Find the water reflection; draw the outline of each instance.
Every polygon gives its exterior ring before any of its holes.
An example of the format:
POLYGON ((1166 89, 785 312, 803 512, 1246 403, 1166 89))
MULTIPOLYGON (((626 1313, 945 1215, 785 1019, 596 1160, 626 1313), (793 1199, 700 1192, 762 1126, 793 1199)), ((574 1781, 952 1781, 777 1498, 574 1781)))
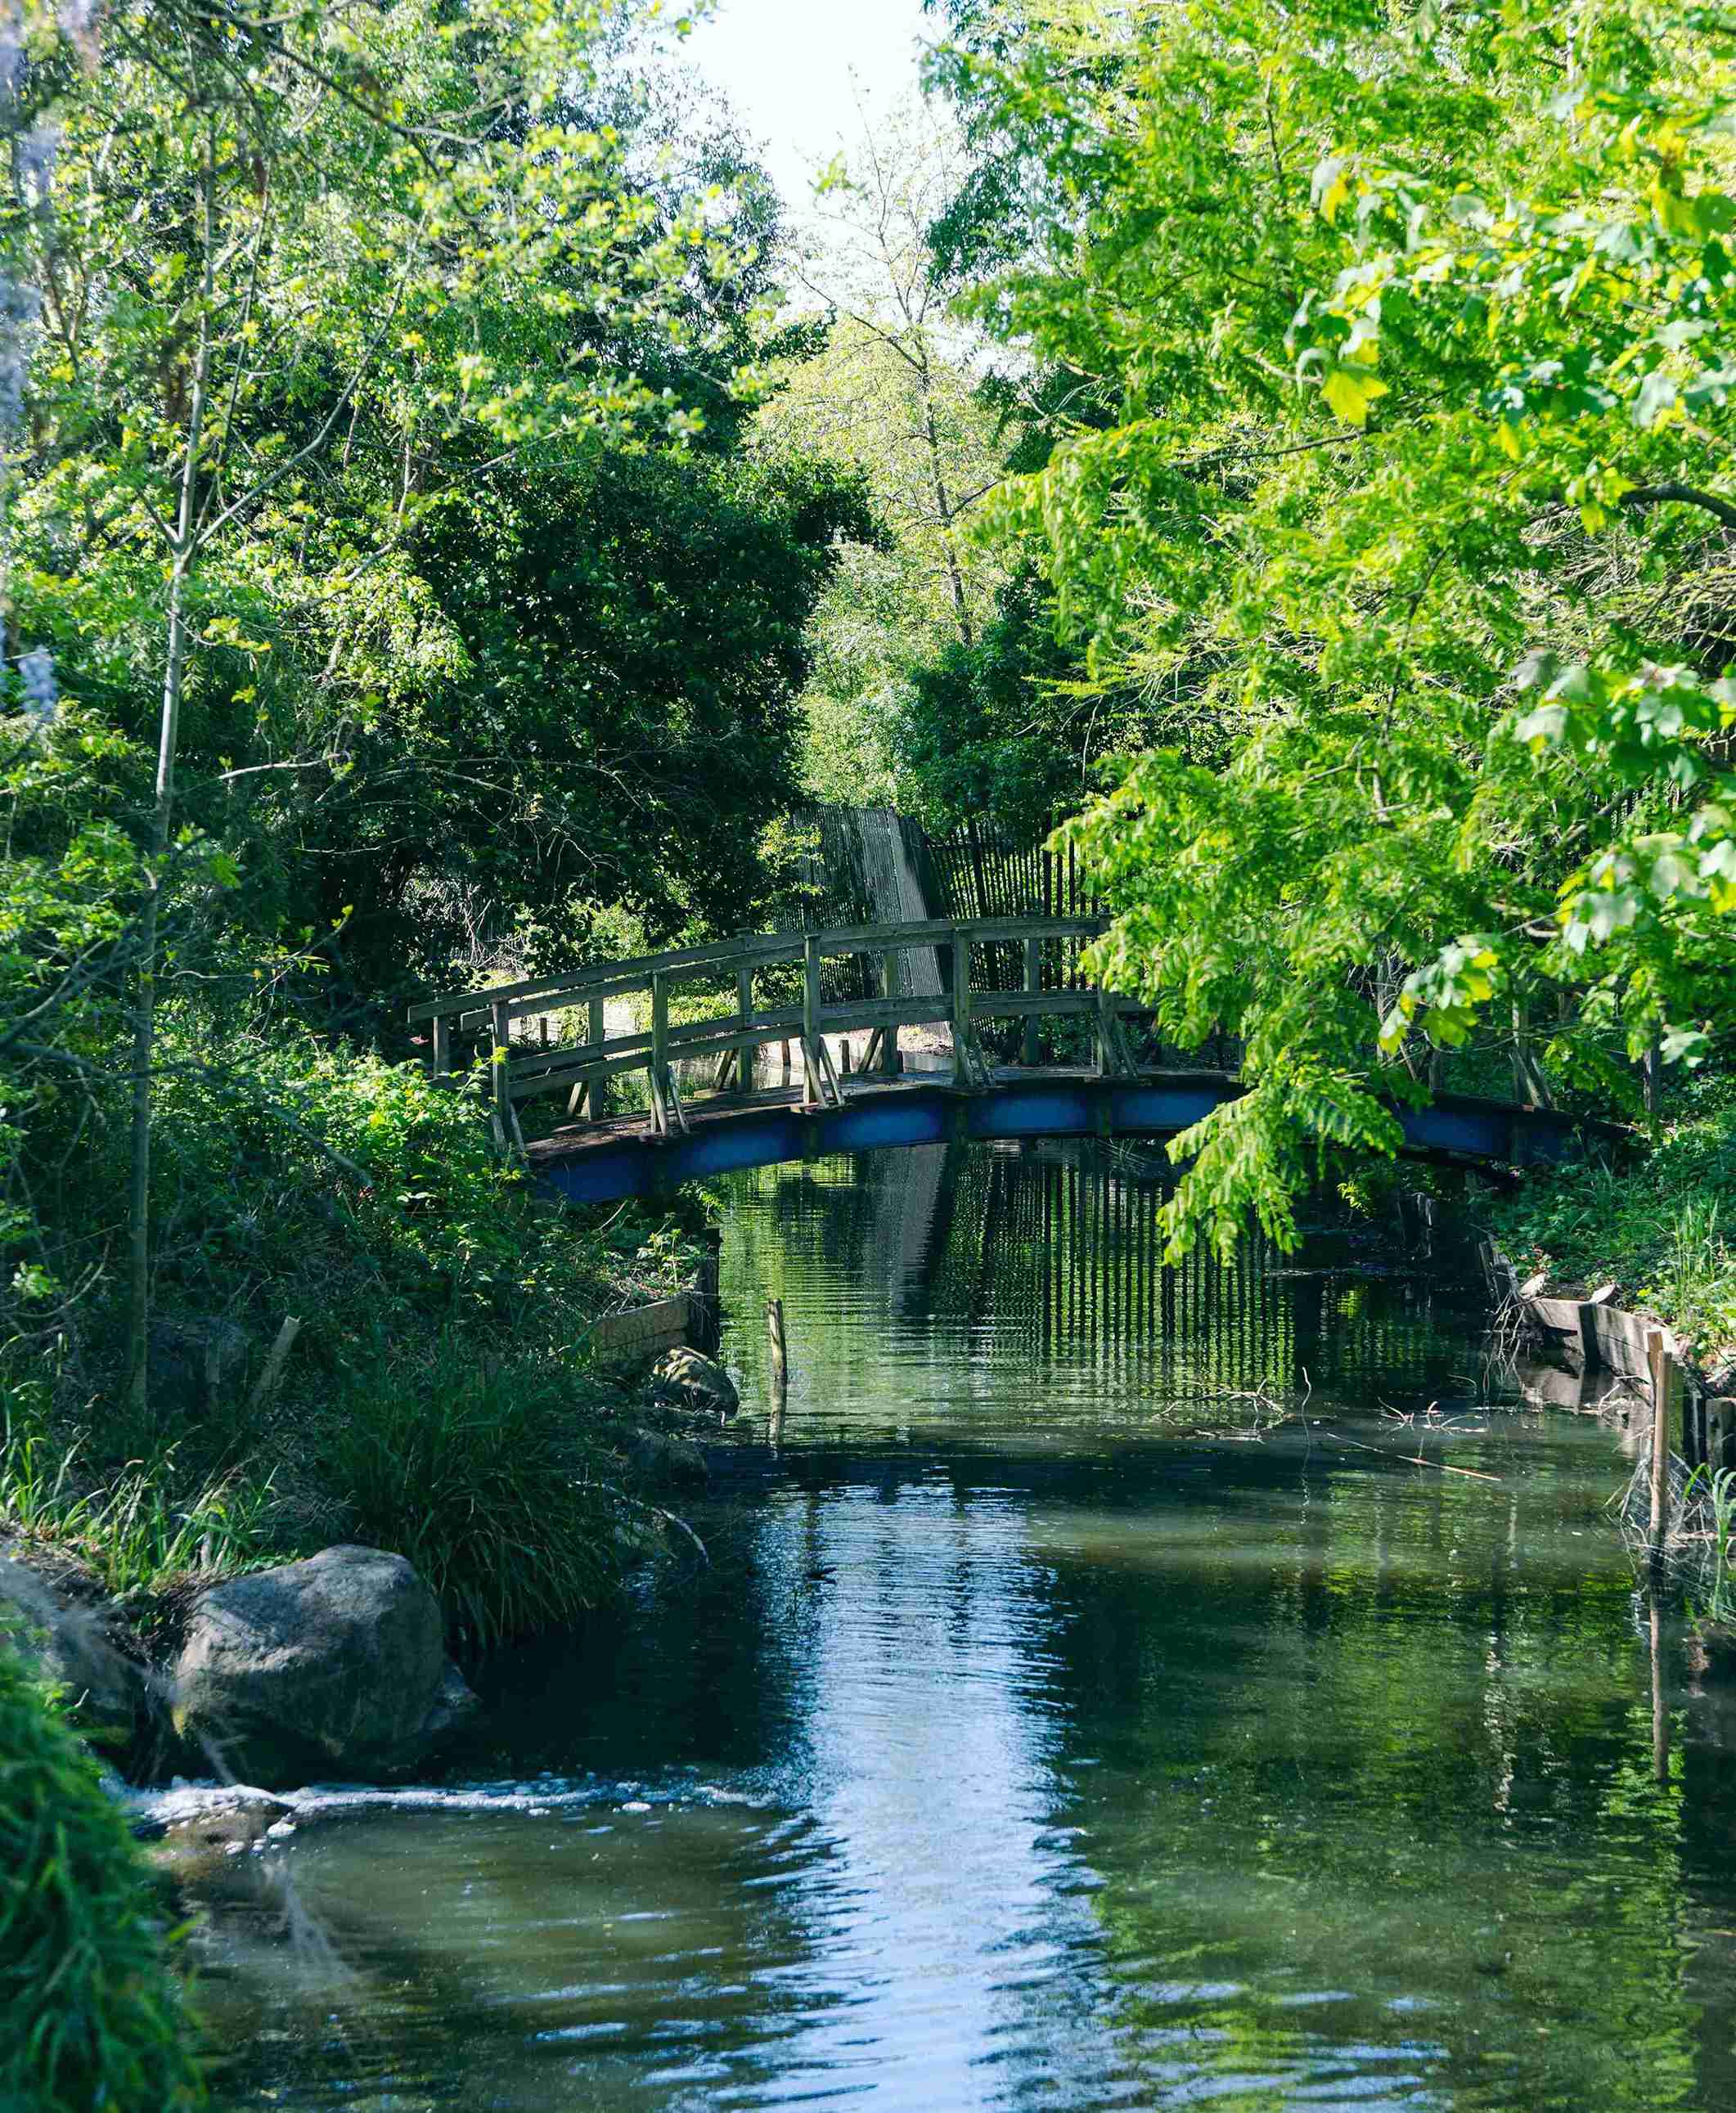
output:
POLYGON ((814 2103, 918 2108, 1136 2106, 1721 2108, 1736 2102, 1732 1766, 1710 1703, 1685 1691, 1679 1641, 1661 1637, 1662 1701, 1675 1734, 1664 1781, 1655 1777, 1649 1640, 1601 1504, 1619 1478, 1608 1435, 1591 1420, 1490 1410, 1475 1316, 1425 1280, 1349 1276, 1329 1241, 1293 1264, 1252 1246, 1231 1266, 1158 1266, 1154 1185, 1124 1165, 1059 1155, 908 1152, 767 1173, 742 1185, 725 1248, 728 1344, 749 1412, 704 1527, 714 1565, 651 1581, 634 1613, 497 1668, 494 1809, 361 1811, 302 1829, 286 1860, 357 1970, 352 1987, 299 1994, 258 1956, 260 1925, 222 1925, 211 2000, 236 2058, 224 2083, 229 2105, 693 2109, 814 2103), (762 1312, 768 1295, 784 1299, 794 1363, 779 1448, 767 1442, 762 1312), (1392 1421, 1433 1401, 1457 1419, 1428 1435, 1392 1421), (1308 1420, 1273 1415, 1306 1367, 1313 1386, 1308 1420))

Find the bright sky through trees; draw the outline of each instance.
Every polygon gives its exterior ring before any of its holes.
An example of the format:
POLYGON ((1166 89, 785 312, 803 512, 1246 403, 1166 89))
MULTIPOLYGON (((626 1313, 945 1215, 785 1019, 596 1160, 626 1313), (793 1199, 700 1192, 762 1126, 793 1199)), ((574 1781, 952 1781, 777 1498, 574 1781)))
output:
POLYGON ((688 53, 700 71, 729 98, 751 135, 765 144, 767 164, 787 200, 800 208, 815 167, 858 139, 863 128, 855 98, 860 94, 870 109, 884 112, 916 89, 918 39, 934 34, 920 0, 720 0, 716 13, 694 32, 688 53))

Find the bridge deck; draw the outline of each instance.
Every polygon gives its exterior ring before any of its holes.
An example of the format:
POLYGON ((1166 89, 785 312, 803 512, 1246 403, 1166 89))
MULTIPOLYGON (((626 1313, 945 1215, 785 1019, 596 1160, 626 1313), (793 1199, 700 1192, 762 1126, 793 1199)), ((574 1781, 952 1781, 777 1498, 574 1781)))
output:
MULTIPOLYGON (((747 1167, 891 1146, 1064 1137, 1172 1136, 1241 1093, 1240 1081, 1222 1072, 1142 1070, 1131 1076, 1104 1076, 1083 1067, 998 1066, 980 1084, 966 1086, 944 1075, 859 1075, 841 1080, 842 1105, 806 1106, 798 1088, 695 1100, 685 1107, 686 1134, 659 1134, 643 1111, 563 1127, 527 1147, 530 1170, 549 1187, 574 1200, 601 1201, 655 1192, 687 1180, 715 1177, 747 1167)), ((1405 1134, 1405 1155, 1445 1164, 1496 1167, 1556 1160, 1582 1145, 1587 1125, 1559 1112, 1444 1095, 1421 1111, 1393 1106, 1405 1134)))

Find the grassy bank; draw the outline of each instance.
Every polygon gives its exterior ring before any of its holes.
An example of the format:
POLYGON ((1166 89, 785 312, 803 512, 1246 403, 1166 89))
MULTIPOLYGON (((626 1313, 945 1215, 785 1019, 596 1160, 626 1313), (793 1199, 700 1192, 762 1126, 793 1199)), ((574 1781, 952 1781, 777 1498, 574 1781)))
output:
POLYGON ((596 1362, 590 1339, 598 1315, 666 1295, 689 1280, 698 1255, 692 1216, 555 1208, 537 1198, 492 1144, 476 1086, 434 1084, 418 1069, 288 1033, 235 1032, 167 1075, 159 1112, 153 1195, 158 1233, 150 1401, 142 1417, 126 1397, 116 1284, 117 1106, 97 1094, 70 1093, 36 1116, 27 1143, 34 1222, 12 1277, 0 1376, 7 1420, 0 1454, 0 1525, 75 1553, 148 1625, 171 1620, 190 1584, 353 1538, 406 1554, 441 1594, 455 1644, 477 1648, 569 1617, 606 1595, 644 1516, 620 1490, 616 1444, 630 1406, 596 1362), (288 1320, 300 1323, 280 1367, 272 1356, 288 1320))
POLYGON ((1667 1110, 1654 1142, 1610 1166, 1579 1165, 1531 1171, 1515 1191, 1487 1207, 1485 1216, 1522 1277, 1546 1270, 1551 1289, 1588 1289, 1613 1281, 1621 1303, 1657 1312, 1703 1362, 1715 1363, 1736 1352, 1736 1081, 1725 1075, 1691 1079, 1667 1110))

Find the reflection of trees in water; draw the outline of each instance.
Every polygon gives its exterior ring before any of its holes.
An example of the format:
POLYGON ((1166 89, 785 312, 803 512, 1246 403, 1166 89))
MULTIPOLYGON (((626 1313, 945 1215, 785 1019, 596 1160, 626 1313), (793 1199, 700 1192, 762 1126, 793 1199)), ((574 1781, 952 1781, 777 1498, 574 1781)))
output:
POLYGON ((1227 1262, 1202 1248, 1166 1266, 1159 1213, 1170 1190, 1163 1179, 1133 1175, 1090 1146, 1019 1152, 980 1147, 889 1151, 767 1173, 768 1212, 742 1214, 737 1235, 758 1251, 742 1257, 738 1280, 796 1294, 811 1269, 884 1295, 891 1314, 962 1324, 980 1344, 1033 1361, 1123 1368, 1160 1395, 1181 1399, 1301 1387, 1400 1385, 1448 1376, 1462 1349, 1465 1317, 1436 1309, 1442 1294, 1428 1280, 1377 1280, 1332 1271, 1323 1254, 1285 1257, 1256 1229, 1227 1262))

